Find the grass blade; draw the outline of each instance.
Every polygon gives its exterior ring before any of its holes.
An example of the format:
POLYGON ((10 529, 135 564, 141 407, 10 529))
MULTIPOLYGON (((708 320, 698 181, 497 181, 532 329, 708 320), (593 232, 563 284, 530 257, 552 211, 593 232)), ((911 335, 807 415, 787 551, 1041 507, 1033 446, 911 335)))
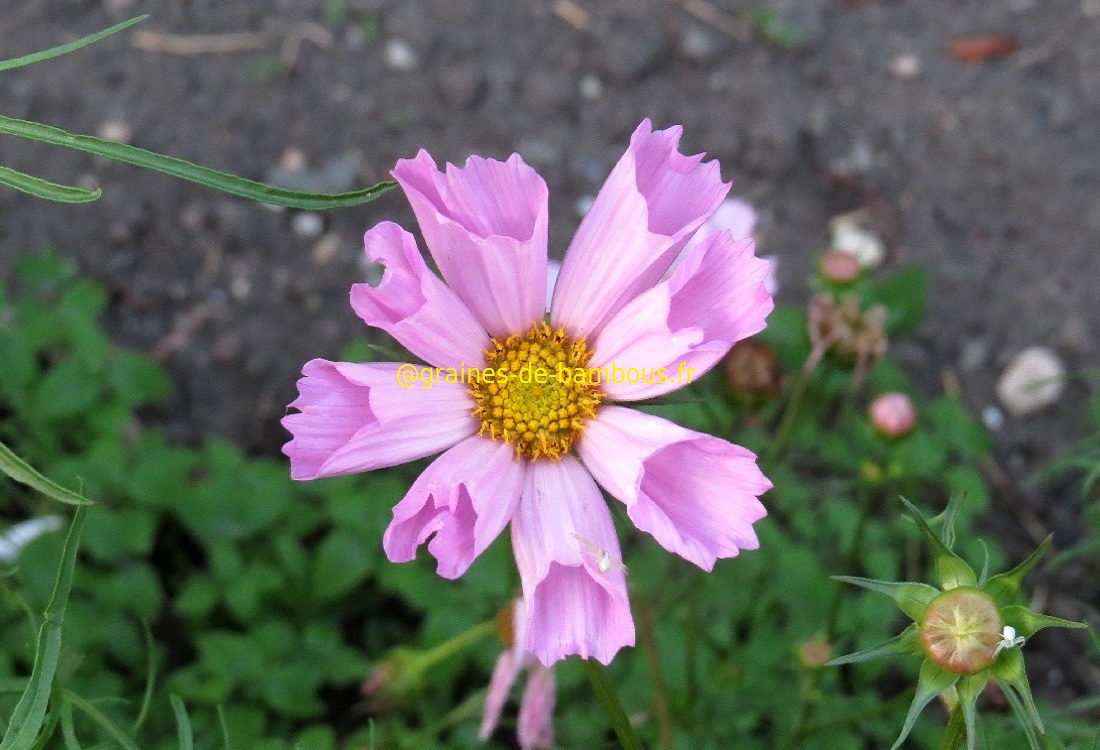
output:
POLYGON ((54 58, 70 53, 132 26, 147 18, 149 14, 144 14, 123 22, 104 30, 91 34, 73 42, 16 58, 5 60, 0 60, 0 72, 11 69, 54 58))
POLYGON ((60 654, 63 617, 72 583, 77 551, 87 508, 83 505, 77 507, 65 544, 56 582, 38 636, 34 666, 26 688, 14 710, 7 730, 0 744, 0 750, 24 750, 33 744, 42 727, 60 654))
POLYGON ((68 689, 63 689, 64 697, 82 711, 96 723, 100 725, 124 750, 141 750, 134 741, 111 722, 109 718, 100 711, 90 702, 68 689))
POLYGON ((38 472, 12 452, 7 446, 0 442, 0 470, 11 478, 28 486, 46 495, 62 502, 74 505, 92 505, 92 501, 53 482, 38 472))
POLYGON ((89 190, 55 183, 17 171, 7 167, 0 166, 0 183, 36 197, 63 203, 79 203, 96 201, 101 195, 101 189, 89 190))
POLYGON ((234 195, 259 202, 306 210, 317 210, 358 205, 375 199, 396 186, 393 181, 383 182, 362 190, 333 194, 312 194, 275 187, 227 173, 193 164, 178 158, 159 154, 127 144, 112 142, 86 135, 72 134, 58 128, 24 120, 0 116, 0 133, 65 147, 160 172, 234 195))
POLYGON ((185 707, 182 700, 177 696, 173 694, 170 697, 171 704, 176 717, 178 742, 180 750, 193 750, 193 738, 191 724, 185 707))

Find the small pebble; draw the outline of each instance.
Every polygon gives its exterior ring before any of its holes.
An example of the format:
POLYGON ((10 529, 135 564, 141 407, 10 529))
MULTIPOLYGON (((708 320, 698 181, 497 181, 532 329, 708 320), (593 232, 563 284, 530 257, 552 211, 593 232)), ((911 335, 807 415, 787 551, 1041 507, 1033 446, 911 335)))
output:
POLYGON ((591 101, 599 100, 603 94, 603 84, 600 78, 593 74, 589 73, 584 75, 580 80, 579 85, 579 92, 582 98, 591 101))
POLYGON ((387 42, 384 52, 384 58, 387 66, 394 70, 405 72, 416 70, 418 63, 418 55, 408 42, 400 38, 392 38, 387 42))
POLYGON ((1035 412, 1056 402, 1064 390, 1066 370, 1058 356, 1048 348, 1035 346, 1020 352, 1009 364, 997 382, 996 387, 997 396, 1003 406, 1014 416, 1022 416, 1035 412))
POLYGON ((994 405, 987 405, 982 410, 981 414, 982 420, 987 429, 995 432, 1003 427, 1005 419, 1003 412, 999 408, 994 405))
POLYGON ((890 67, 893 75, 898 78, 904 80, 910 80, 917 77, 921 71, 921 62, 919 57, 911 53, 905 53, 897 56, 892 62, 890 67))
POLYGON ((577 199, 574 205, 574 209, 576 214, 579 218, 583 218, 590 209, 594 202, 595 197, 590 195, 584 195, 577 199))
POLYGON ((324 228, 324 222, 323 218, 319 213, 311 212, 300 212, 294 215, 292 222, 292 229, 297 236, 304 238, 314 238, 320 236, 324 228))
POLYGON ((100 124, 97 129, 97 136, 103 140, 120 143, 129 143, 132 136, 132 127, 127 123, 120 120, 109 120, 100 124))

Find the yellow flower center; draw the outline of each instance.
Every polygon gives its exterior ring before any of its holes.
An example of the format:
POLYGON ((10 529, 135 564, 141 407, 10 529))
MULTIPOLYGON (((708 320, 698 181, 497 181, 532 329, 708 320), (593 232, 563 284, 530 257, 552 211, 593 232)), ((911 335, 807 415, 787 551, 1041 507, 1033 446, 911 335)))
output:
POLYGON ((562 329, 554 331, 545 323, 538 323, 524 336, 514 335, 502 340, 492 339, 492 347, 486 351, 485 368, 468 382, 469 391, 476 405, 473 415, 481 419, 480 433, 513 445, 517 456, 532 460, 542 457, 558 460, 569 451, 584 429, 585 420, 595 416, 595 410, 604 397, 598 384, 589 377, 586 367, 591 355, 584 341, 571 341, 562 329))

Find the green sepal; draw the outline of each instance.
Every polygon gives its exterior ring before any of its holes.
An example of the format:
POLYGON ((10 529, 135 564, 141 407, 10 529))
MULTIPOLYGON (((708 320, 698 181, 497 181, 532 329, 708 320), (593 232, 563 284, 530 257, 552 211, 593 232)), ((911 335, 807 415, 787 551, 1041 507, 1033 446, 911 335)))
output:
POLYGON ((1023 702, 1014 690, 1008 688, 1002 685, 1001 689, 1013 712, 1019 721, 1027 739, 1030 750, 1049 750, 1040 746, 1039 736, 1028 715, 1027 710, 1023 702))
POLYGON ((1024 665, 1024 661, 1020 648, 1005 648, 988 670, 1003 688, 1012 688, 1023 701, 1026 712, 1022 715, 1017 711, 1018 717, 1025 726, 1029 719, 1041 734, 1045 734, 1045 730, 1033 699, 1024 665))
POLYGON ((967 750, 975 750, 975 746, 977 731, 977 718, 976 703, 988 680, 988 676, 982 672, 976 675, 962 677, 957 684, 956 688, 959 700, 959 708, 962 710, 966 729, 967 743, 967 750))
POLYGON ((860 651, 833 659, 827 662, 825 666, 838 666, 846 664, 859 663, 875 659, 880 657, 898 654, 916 654, 921 653, 918 637, 919 628, 914 622, 898 635, 882 643, 860 651))
POLYGON ((978 542, 982 546, 984 555, 983 563, 980 575, 979 576, 978 587, 984 590, 984 587, 989 579, 989 568, 990 560, 988 548, 984 541, 979 539, 978 542))
MULTIPOLYGON (((971 567, 958 555, 948 548, 940 538, 936 536, 919 510, 905 498, 901 496, 902 501, 932 548, 938 578, 944 591, 961 586, 977 587, 977 577, 971 567)), ((953 524, 954 511, 946 511, 945 524, 953 524)), ((953 531, 946 536, 953 536, 953 531)))
POLYGON ((911 582, 890 582, 850 576, 833 576, 834 580, 855 585, 890 596, 904 613, 916 622, 922 620, 929 603, 942 592, 927 584, 911 582))
POLYGON ((950 688, 959 680, 960 676, 942 669, 926 659, 922 664, 919 676, 915 695, 899 737, 890 750, 896 750, 903 743, 910 733, 917 717, 926 705, 937 695, 950 688))
POLYGON ((1011 605, 1000 608, 1001 614, 1005 624, 1013 627, 1018 634, 1028 638, 1040 630, 1049 627, 1057 627, 1078 629, 1087 628, 1087 624, 1068 620, 1032 611, 1021 605, 1011 605))
POLYGON ((1023 579, 1039 561, 1043 555, 1052 543, 1053 535, 1048 535, 1031 555, 1010 571, 992 576, 983 588, 988 593, 992 596, 999 607, 1003 607, 1014 603, 1018 594, 1023 579))

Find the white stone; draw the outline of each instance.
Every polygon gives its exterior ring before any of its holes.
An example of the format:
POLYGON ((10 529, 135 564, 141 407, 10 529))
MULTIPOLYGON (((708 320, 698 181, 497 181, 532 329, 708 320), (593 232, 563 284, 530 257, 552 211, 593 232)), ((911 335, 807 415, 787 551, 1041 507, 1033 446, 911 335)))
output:
POLYGON ((996 384, 997 397, 1008 412, 1016 416, 1023 416, 1039 410, 1056 402, 1064 390, 1066 369, 1056 354, 1048 349, 1036 346, 1021 351, 1009 364, 996 384))
POLYGON ((408 42, 400 38, 392 38, 387 42, 384 52, 384 59, 389 68, 399 71, 406 72, 416 69, 418 62, 418 55, 408 42))

